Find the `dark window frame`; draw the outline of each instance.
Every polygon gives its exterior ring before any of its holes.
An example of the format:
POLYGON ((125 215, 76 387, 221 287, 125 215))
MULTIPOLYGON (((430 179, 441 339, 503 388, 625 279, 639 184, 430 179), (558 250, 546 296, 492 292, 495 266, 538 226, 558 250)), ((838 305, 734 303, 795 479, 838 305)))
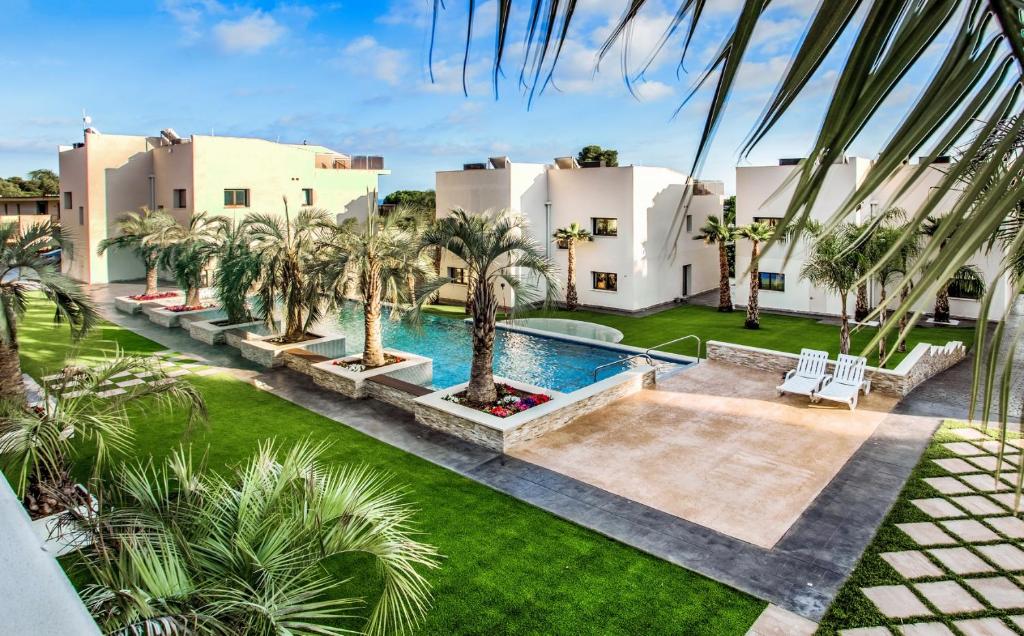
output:
POLYGON ((308 207, 313 205, 314 197, 314 192, 313 188, 302 188, 303 199, 304 201, 303 205, 308 207))
POLYGON ((760 216, 756 216, 752 218, 754 223, 764 223, 768 224, 772 228, 776 228, 782 220, 782 217, 760 216))
POLYGON ((246 188, 224 188, 224 208, 246 208, 250 207, 250 190, 246 188), (237 193, 243 193, 243 203, 238 203, 237 193), (232 203, 228 203, 228 192, 233 193, 231 196, 232 203))
POLYGON ((785 274, 774 272, 759 272, 758 281, 758 289, 762 291, 766 291, 785 292, 785 274))
POLYGON ((467 285, 466 268, 450 266, 448 268, 448 276, 452 284, 461 285, 467 285))
POLYGON ((592 217, 592 235, 595 237, 618 237, 617 217, 592 217), (614 230, 609 230, 607 226, 609 221, 614 223, 614 230), (604 229, 599 229, 600 224, 604 226, 604 229))
POLYGON ((173 189, 172 194, 172 207, 176 209, 183 209, 187 207, 187 194, 186 189, 182 188, 173 189))
POLYGON ((73 195, 71 191, 65 191, 63 194, 63 205, 64 209, 69 210, 73 210, 73 195))
POLYGON ((618 288, 617 283, 617 273, 613 272, 604 272, 592 271, 592 289, 599 291, 613 292, 617 292, 618 288), (603 286, 599 286, 599 282, 603 277, 603 286))

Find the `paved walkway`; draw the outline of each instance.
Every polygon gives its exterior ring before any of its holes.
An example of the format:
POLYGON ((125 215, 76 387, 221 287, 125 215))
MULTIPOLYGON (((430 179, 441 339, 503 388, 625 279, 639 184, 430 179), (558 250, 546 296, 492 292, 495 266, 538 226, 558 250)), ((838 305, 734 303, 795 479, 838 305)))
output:
POLYGON ((113 309, 113 296, 136 292, 139 284, 110 284, 90 289, 106 318, 174 350, 200 356, 267 391, 571 521, 676 564, 732 586, 807 618, 819 619, 867 546, 942 418, 965 416, 964 397, 969 386, 970 366, 962 364, 926 384, 898 405, 894 413, 919 417, 886 417, 773 548, 765 549, 665 513, 541 467, 464 442, 416 424, 410 414, 374 400, 351 401, 313 385, 308 379, 285 368, 264 372, 255 368, 230 347, 211 347, 191 339, 182 329, 168 330, 153 325, 144 316, 126 316, 113 309))

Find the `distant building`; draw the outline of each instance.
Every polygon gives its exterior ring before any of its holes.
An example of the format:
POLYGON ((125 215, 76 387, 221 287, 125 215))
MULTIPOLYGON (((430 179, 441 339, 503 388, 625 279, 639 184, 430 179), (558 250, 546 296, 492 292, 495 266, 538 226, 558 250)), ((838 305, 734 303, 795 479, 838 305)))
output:
POLYGON ((38 196, 24 196, 0 197, 0 222, 7 224, 12 223, 18 223, 22 231, 31 226, 47 220, 59 221, 59 197, 55 195, 40 195, 38 196))
POLYGON ((95 250, 101 240, 116 233, 115 223, 124 213, 146 207, 166 210, 185 225, 194 213, 206 212, 240 220, 251 212, 283 213, 285 196, 292 212, 305 205, 324 208, 340 216, 366 217, 368 192, 378 192, 378 177, 387 174, 381 157, 349 156, 322 146, 278 143, 261 139, 194 135, 184 140, 168 128, 158 136, 108 135, 87 128, 83 143, 60 147, 60 221, 74 236, 74 249, 64 258, 64 271, 73 278, 92 284, 143 277, 143 265, 132 255, 114 250, 100 257, 95 250))
MULTIPOLYGON (((725 191, 722 182, 696 181, 671 169, 639 166, 604 167, 599 165, 582 167, 571 157, 557 159, 551 164, 511 162, 507 157, 496 157, 485 163, 467 164, 461 170, 436 172, 437 217, 442 218, 457 206, 472 212, 508 209, 525 215, 533 235, 559 268, 564 290, 567 261, 565 249, 551 236, 557 229, 575 222, 594 234, 594 241, 577 245, 577 286, 580 305, 634 312, 670 303, 717 287, 718 273, 717 249, 694 240, 709 214, 721 215, 725 191), (692 190, 686 216, 677 215, 682 200, 692 190)), ((444 256, 441 273, 458 281, 463 274, 462 262, 448 253, 444 256)), ((467 286, 459 282, 443 286, 440 296, 447 301, 464 302, 467 286)), ((505 306, 513 303, 508 290, 500 301, 505 306)))

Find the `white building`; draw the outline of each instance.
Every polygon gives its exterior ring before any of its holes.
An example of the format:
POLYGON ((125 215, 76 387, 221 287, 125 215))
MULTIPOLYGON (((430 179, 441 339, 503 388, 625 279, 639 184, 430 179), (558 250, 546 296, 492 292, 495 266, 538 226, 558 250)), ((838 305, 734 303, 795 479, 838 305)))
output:
POLYGON ((388 174, 380 157, 352 157, 321 146, 278 143, 260 139, 194 135, 184 140, 168 129, 156 137, 137 135, 107 135, 87 128, 83 142, 59 148, 60 192, 60 222, 73 233, 73 249, 64 252, 64 273, 86 283, 102 283, 143 277, 143 264, 133 255, 114 249, 100 256, 95 251, 100 240, 116 233, 116 222, 124 213, 145 207, 168 210, 181 224, 186 224, 193 214, 203 212, 240 219, 250 212, 283 213, 283 197, 287 197, 291 211, 307 205, 326 209, 338 215, 366 216, 368 192, 378 192, 378 176, 388 174))
MULTIPOLYGON (((551 235, 558 229, 576 222, 594 234, 594 241, 577 245, 577 286, 580 305, 634 312, 673 302, 718 286, 717 248, 693 240, 709 214, 721 215, 725 189, 721 182, 698 182, 670 169, 638 166, 608 167, 580 167, 572 157, 556 159, 553 164, 514 163, 502 156, 480 164, 466 164, 462 170, 436 172, 437 218, 445 217, 454 207, 473 212, 507 209, 526 216, 531 233, 557 265, 564 290, 567 256, 551 235), (680 202, 689 187, 695 190, 687 217, 674 225, 680 202)), ((465 284, 447 284, 441 290, 442 299, 463 303, 467 294, 465 284)), ((463 275, 462 262, 446 253, 441 273, 457 280, 463 275)), ((512 303, 507 296, 500 301, 504 306, 512 303)))
MULTIPOLYGON (((837 316, 840 312, 839 296, 815 286, 800 276, 807 244, 802 242, 795 250, 788 263, 784 263, 785 246, 774 247, 761 256, 759 303, 761 308, 837 316)), ((781 188, 787 178, 796 168, 797 160, 782 159, 777 166, 736 167, 736 201, 737 225, 745 225, 757 220, 774 222, 783 217, 795 186, 795 181, 781 188)), ((906 174, 919 166, 908 165, 888 183, 867 198, 854 213, 853 222, 864 222, 890 206, 902 207, 910 216, 923 205, 948 163, 935 163, 912 189, 899 199, 893 199, 906 174)), ((863 181, 872 166, 872 160, 849 156, 830 168, 823 189, 810 213, 813 219, 825 222, 863 181)), ((987 286, 994 289, 993 312, 1000 312, 1012 299, 1008 276, 998 276, 1001 252, 996 246, 991 253, 979 252, 972 261, 980 270, 987 286)), ((747 274, 750 262, 750 244, 740 239, 736 246, 736 282, 733 298, 737 305, 745 305, 749 294, 747 274)), ((977 299, 957 296, 963 294, 953 286, 950 290, 950 311, 952 317, 977 318, 980 303, 977 299)), ((934 295, 923 298, 918 309, 930 314, 934 306, 934 295)), ((881 295, 877 283, 868 285, 872 307, 881 295)), ((854 302, 852 293, 847 308, 852 317, 854 302)), ((954 195, 950 195, 949 207, 953 204, 954 195)), ((940 205, 936 210, 941 214, 944 208, 940 205)))

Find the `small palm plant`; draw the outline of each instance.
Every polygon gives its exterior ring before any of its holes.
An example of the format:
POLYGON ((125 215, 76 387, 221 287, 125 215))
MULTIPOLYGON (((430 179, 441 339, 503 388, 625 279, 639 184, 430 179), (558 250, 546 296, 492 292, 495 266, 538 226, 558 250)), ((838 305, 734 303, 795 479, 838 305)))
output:
POLYGON ((131 410, 156 406, 172 412, 187 411, 187 418, 190 425, 205 419, 206 411, 202 397, 191 384, 166 375, 159 365, 145 358, 120 355, 95 364, 65 368, 54 382, 43 386, 42 400, 32 407, 15 400, 0 401, 0 463, 17 493, 24 498, 30 512, 42 516, 49 513, 56 500, 62 496, 73 496, 75 491, 72 464, 84 449, 82 441, 95 453, 92 459, 93 474, 97 476, 112 452, 123 453, 131 447, 133 432, 131 410), (145 376, 145 382, 121 387, 114 383, 127 377, 136 377, 145 376))
POLYGON ((748 329, 756 329, 760 328, 759 293, 760 283, 759 260, 761 252, 761 244, 768 241, 773 237, 775 229, 769 224, 764 222, 755 222, 748 225, 735 229, 735 237, 743 238, 751 242, 751 254, 749 292, 744 326, 748 329))
POLYGON ((282 304, 283 318, 281 340, 287 343, 300 342, 307 332, 324 314, 326 290, 321 277, 312 276, 310 270, 316 259, 316 252, 333 230, 334 223, 326 210, 304 207, 292 219, 285 199, 283 216, 264 214, 250 214, 242 224, 251 237, 250 248, 260 262, 260 273, 255 285, 257 310, 267 322, 268 326, 276 330, 274 315, 277 303, 282 304))
POLYGON ((718 312, 732 312, 733 308, 730 289, 729 273, 728 246, 733 243, 734 228, 715 215, 709 215, 706 221, 694 239, 701 240, 708 245, 717 245, 720 271, 718 312))
POLYGON ((21 231, 17 223, 0 225, 0 400, 12 400, 23 401, 25 397, 19 353, 17 322, 25 315, 31 292, 40 293, 55 305, 54 323, 66 322, 70 324, 72 337, 77 339, 86 333, 98 320, 98 315, 91 301, 78 284, 62 275, 55 264, 39 255, 44 252, 71 244, 66 231, 49 222, 43 222, 21 231))
MULTIPOLYGON (((974 265, 961 265, 954 272, 952 276, 942 282, 936 289, 933 317, 934 322, 945 323, 950 322, 949 287, 954 281, 962 288, 972 288, 977 290, 980 297, 984 292, 985 284, 980 272, 974 265)), ((929 216, 922 226, 922 233, 927 236, 940 241, 939 249, 940 253, 947 247, 950 234, 957 228, 946 228, 945 217, 939 217, 929 216)))
POLYGON ((186 229, 178 225, 167 247, 161 251, 161 264, 171 270, 179 287, 185 291, 186 295, 184 305, 190 306, 199 306, 203 273, 216 255, 230 224, 229 220, 222 216, 211 216, 204 212, 192 216, 186 229))
POLYGON ((406 633, 417 626, 429 606, 430 590, 422 571, 438 567, 437 550, 415 538, 413 511, 400 490, 381 475, 365 467, 343 468, 323 460, 325 446, 302 442, 284 449, 267 442, 237 468, 224 475, 195 465, 189 452, 176 451, 159 467, 151 462, 122 466, 101 498, 100 512, 78 511, 76 522, 92 539, 81 560, 91 582, 80 589, 83 601, 105 633, 132 634, 172 633, 329 636, 363 632, 376 635, 406 633), (360 552, 374 561, 383 587, 366 620, 356 615, 364 600, 344 596, 339 589, 347 578, 337 572, 337 555, 360 552))
POLYGON ((144 207, 138 212, 127 212, 116 223, 117 235, 101 240, 98 246, 97 253, 101 255, 111 248, 121 248, 131 250, 142 260, 146 271, 146 284, 144 295, 150 296, 158 293, 158 274, 161 252, 180 236, 180 227, 169 214, 161 210, 154 211, 144 207))
POLYGON ((819 234, 813 243, 801 270, 801 276, 816 285, 838 294, 840 298, 840 353, 848 354, 850 349, 850 336, 849 317, 847 309, 849 292, 858 284, 860 257, 855 247, 860 239, 861 228, 846 222, 827 234, 819 234))
POLYGON ((545 304, 558 298, 558 283, 552 263, 544 256, 542 248, 529 234, 523 216, 506 211, 471 214, 461 209, 454 209, 450 215, 440 220, 424 234, 423 245, 443 247, 466 264, 472 320, 472 340, 473 352, 469 384, 466 390, 468 400, 478 404, 491 404, 497 398, 493 374, 493 356, 498 298, 496 289, 503 281, 511 288, 515 305, 527 304, 538 299, 538 285, 521 278, 522 274, 531 274, 539 282, 544 281, 545 304))
POLYGON ((225 232, 216 255, 218 263, 214 274, 213 285, 219 302, 226 315, 228 324, 238 324, 248 322, 252 319, 248 300, 249 294, 260 274, 260 260, 250 247, 251 235, 246 227, 232 224, 225 232))
POLYGON ((578 299, 576 281, 576 249, 577 243, 593 240, 591 233, 574 221, 567 227, 557 229, 553 235, 555 239, 564 244, 567 251, 567 278, 565 302, 566 310, 573 311, 578 307, 578 299))

